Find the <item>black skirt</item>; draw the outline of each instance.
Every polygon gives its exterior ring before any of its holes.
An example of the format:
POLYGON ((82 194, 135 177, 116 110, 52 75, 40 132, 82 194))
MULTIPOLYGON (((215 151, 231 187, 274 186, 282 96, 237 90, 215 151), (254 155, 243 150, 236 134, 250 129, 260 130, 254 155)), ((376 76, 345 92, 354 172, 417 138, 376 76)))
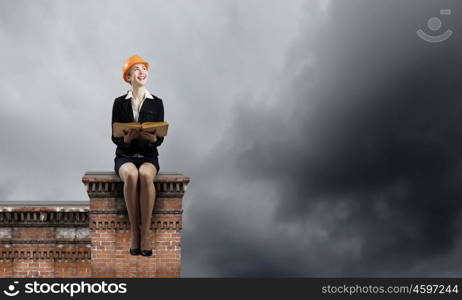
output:
POLYGON ((138 157, 120 156, 116 156, 114 159, 114 169, 116 174, 120 177, 119 172, 119 170, 122 165, 123 164, 127 162, 131 162, 139 169, 142 163, 147 162, 151 163, 155 166, 157 170, 157 174, 159 173, 160 165, 159 167, 158 157, 138 157))

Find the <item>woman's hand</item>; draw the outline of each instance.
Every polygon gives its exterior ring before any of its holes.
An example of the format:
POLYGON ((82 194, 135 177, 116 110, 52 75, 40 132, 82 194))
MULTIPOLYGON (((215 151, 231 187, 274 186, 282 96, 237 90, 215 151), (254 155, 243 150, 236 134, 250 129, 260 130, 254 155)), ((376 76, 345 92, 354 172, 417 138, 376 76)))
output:
POLYGON ((155 131, 151 133, 147 131, 140 131, 140 135, 141 139, 146 140, 150 143, 152 144, 156 142, 157 141, 156 130, 153 130, 155 131))
POLYGON ((123 137, 124 143, 129 144, 133 141, 131 140, 137 139, 139 138, 139 134, 137 130, 132 128, 132 129, 128 130, 130 131, 123 130, 124 135, 123 137))

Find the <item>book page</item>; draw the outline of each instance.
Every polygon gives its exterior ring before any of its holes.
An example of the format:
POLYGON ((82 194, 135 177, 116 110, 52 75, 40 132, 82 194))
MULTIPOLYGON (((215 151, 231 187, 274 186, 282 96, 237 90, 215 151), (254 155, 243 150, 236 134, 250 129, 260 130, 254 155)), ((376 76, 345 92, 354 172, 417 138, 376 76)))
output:
POLYGON ((141 124, 137 122, 127 122, 129 123, 114 122, 113 125, 113 136, 116 137, 121 137, 124 135, 123 130, 127 130, 127 131, 132 128, 139 130, 141 129, 141 124))
POLYGON ((156 135, 162 137, 167 135, 168 127, 169 123, 167 122, 146 122, 142 124, 142 129, 147 131, 149 132, 153 132, 155 129, 156 131, 156 135))

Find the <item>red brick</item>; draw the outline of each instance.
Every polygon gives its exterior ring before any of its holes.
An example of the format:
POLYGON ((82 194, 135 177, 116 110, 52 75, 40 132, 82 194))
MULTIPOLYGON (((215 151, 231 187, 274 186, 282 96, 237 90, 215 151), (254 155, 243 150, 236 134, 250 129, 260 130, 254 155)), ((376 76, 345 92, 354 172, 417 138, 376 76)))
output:
POLYGON ((118 177, 96 177, 86 176, 81 180, 85 183, 101 182, 104 189, 108 192, 98 193, 98 191, 89 192, 90 200, 88 206, 80 207, 26 207, 0 208, 0 213, 4 213, 5 219, 15 214, 17 218, 11 221, 4 229, 0 246, 0 277, 180 277, 182 213, 182 197, 176 188, 176 184, 187 184, 190 179, 179 174, 179 176, 156 177, 155 182, 163 183, 161 189, 156 192, 157 197, 154 209, 151 226, 151 236, 153 251, 152 257, 132 256, 128 252, 130 240, 130 226, 121 189, 109 193, 108 184, 120 184, 118 177), (169 182, 175 182, 174 190, 162 190, 169 186, 169 182), (42 220, 45 215, 45 224, 34 225, 38 218, 42 220), (81 220, 86 220, 88 227, 83 229, 81 220), (61 221, 56 221, 59 214, 61 221))

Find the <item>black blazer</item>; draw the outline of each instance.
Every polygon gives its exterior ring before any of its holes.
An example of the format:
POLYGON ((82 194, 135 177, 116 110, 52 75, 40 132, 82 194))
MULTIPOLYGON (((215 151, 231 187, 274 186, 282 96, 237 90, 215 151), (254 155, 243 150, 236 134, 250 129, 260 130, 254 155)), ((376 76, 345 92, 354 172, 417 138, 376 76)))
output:
MULTIPOLYGON (((125 100, 126 94, 115 99, 113 105, 111 129, 111 139, 117 146, 115 154, 118 156, 131 156, 137 153, 149 157, 157 157, 158 155, 157 147, 161 145, 165 137, 158 137, 156 142, 152 144, 145 140, 140 139, 134 140, 129 144, 124 143, 123 137, 116 137, 112 136, 112 123, 117 122, 134 122, 134 118, 131 103, 131 98, 125 100)), ((145 122, 159 122, 164 121, 164 109, 162 99, 159 98, 151 94, 154 99, 146 98, 143 103, 139 115, 138 122, 142 123, 145 122)))

